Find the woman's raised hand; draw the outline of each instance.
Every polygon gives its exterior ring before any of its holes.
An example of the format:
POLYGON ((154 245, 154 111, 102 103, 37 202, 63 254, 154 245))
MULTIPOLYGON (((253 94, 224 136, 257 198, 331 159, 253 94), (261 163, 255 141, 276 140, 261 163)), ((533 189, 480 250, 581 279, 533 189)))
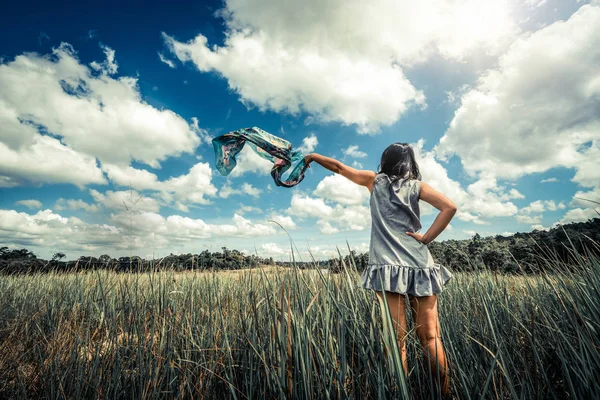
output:
POLYGON ((312 154, 308 154, 304 157, 304 161, 308 168, 310 168, 310 164, 313 160, 312 155, 314 154, 310 153, 312 154))

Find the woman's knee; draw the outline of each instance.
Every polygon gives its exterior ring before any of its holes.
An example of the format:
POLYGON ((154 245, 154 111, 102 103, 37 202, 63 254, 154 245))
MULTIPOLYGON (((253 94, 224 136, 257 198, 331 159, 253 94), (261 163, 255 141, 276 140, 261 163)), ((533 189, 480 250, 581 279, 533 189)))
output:
POLYGON ((434 345, 440 340, 441 340, 441 336, 438 331, 432 330, 427 330, 424 332, 418 333, 418 336, 421 343, 424 347, 428 347, 434 345))

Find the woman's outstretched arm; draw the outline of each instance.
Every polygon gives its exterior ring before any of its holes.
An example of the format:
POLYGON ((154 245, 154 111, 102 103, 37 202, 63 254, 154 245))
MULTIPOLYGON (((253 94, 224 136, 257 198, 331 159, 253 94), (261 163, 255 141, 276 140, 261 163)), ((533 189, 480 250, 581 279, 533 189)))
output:
POLYGON ((456 205, 448 198, 425 183, 421 181, 420 199, 430 204, 441 211, 425 234, 421 234, 412 232, 405 232, 410 236, 423 243, 427 244, 434 240, 447 226, 457 211, 456 205))
POLYGON ((358 170, 348 166, 335 159, 315 153, 311 153, 304 158, 308 166, 313 161, 333 172, 343 176, 355 183, 362 186, 366 186, 371 192, 374 180, 376 175, 374 171, 362 170, 358 170))

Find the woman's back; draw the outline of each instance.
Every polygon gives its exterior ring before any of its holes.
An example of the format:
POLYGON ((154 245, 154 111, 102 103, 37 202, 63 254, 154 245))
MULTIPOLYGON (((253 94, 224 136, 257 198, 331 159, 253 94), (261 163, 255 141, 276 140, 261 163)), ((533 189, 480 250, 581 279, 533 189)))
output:
POLYGON ((421 229, 419 205, 421 182, 417 180, 407 179, 401 179, 392 183, 391 179, 385 174, 378 174, 375 178, 370 200, 372 223, 369 256, 369 266, 362 275, 362 282, 364 287, 379 290, 384 290, 421 296, 429 295, 440 292, 443 286, 452 276, 451 272, 444 267, 435 263, 426 245, 406 234, 406 232, 417 232, 421 229))
POLYGON ((426 246, 405 233, 407 232, 417 232, 421 229, 419 205, 420 181, 416 180, 402 179, 393 182, 386 174, 377 174, 371 195, 370 203, 372 223, 369 265, 390 265, 414 267, 424 267, 434 263, 426 246))

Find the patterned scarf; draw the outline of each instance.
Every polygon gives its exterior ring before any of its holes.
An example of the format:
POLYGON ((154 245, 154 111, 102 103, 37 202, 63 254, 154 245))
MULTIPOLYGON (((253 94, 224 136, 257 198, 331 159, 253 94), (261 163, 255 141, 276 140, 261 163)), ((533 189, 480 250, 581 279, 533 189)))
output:
POLYGON ((261 157, 274 163, 271 174, 277 186, 292 187, 296 185, 302 181, 307 167, 302 153, 297 150, 292 150, 292 145, 287 141, 262 130, 256 126, 251 128, 245 128, 230 132, 212 139, 216 160, 216 167, 222 175, 228 175, 235 167, 237 163, 236 156, 242 149, 247 142, 256 153, 261 157), (286 182, 281 180, 283 174, 290 168, 293 163, 296 163, 286 182))

